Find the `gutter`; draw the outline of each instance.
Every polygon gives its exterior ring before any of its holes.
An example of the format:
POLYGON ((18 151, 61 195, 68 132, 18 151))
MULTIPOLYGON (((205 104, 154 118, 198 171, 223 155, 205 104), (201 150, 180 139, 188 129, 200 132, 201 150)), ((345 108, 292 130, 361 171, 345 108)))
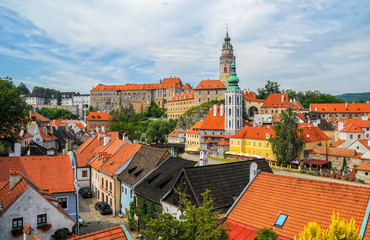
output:
POLYGON ((361 236, 363 239, 365 231, 368 223, 370 212, 370 197, 368 203, 364 218, 362 224, 359 236, 361 236))
POLYGON ((120 225, 122 229, 126 236, 127 240, 133 240, 129 232, 123 223, 122 225, 120 225))

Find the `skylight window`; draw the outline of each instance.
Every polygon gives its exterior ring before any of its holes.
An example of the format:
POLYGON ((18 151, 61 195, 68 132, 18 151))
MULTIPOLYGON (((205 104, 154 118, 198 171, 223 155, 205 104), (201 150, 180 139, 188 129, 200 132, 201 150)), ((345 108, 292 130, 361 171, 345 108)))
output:
POLYGON ((289 215, 284 214, 280 214, 274 225, 275 227, 282 228, 288 216, 289 215))

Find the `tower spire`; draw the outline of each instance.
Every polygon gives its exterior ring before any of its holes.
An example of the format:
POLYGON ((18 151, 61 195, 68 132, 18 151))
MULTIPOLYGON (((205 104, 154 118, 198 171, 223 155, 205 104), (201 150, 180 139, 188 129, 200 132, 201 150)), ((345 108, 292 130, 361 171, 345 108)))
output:
POLYGON ((222 45, 222 53, 220 57, 220 79, 227 88, 228 84, 228 79, 230 75, 231 71, 231 63, 235 61, 235 58, 233 52, 233 47, 231 43, 231 38, 229 37, 228 30, 228 26, 226 23, 226 34, 224 38, 224 41, 222 45))

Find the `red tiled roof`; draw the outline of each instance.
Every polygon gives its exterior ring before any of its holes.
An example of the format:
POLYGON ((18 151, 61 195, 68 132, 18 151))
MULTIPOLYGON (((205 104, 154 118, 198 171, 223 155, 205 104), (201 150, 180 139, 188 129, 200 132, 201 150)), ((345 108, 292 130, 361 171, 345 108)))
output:
POLYGON ((316 165, 322 165, 330 163, 330 161, 328 161, 317 159, 305 159, 307 160, 302 160, 301 163, 316 165))
POLYGON ((232 136, 225 135, 221 135, 209 134, 205 134, 201 136, 204 137, 212 137, 221 138, 228 139, 232 136))
POLYGON ((302 132, 298 132, 298 137, 302 138, 302 139, 305 143, 312 142, 327 140, 331 139, 318 127, 304 127, 300 129, 302 129, 302 132))
POLYGON ((355 168, 357 170, 359 170, 370 171, 370 162, 367 162, 355 168))
POLYGON ((229 144, 230 143, 226 140, 224 140, 220 142, 216 145, 223 146, 228 146, 229 144))
POLYGON ((226 89, 226 88, 220 80, 201 80, 201 82, 196 86, 195 90, 208 89, 226 89))
POLYGON ((89 121, 111 121, 112 119, 111 115, 107 114, 109 113, 103 112, 90 112, 87 119, 89 121))
POLYGON ((93 134, 96 136, 100 136, 98 135, 104 136, 108 136, 112 138, 119 138, 119 132, 94 132, 93 134))
MULTIPOLYGON (((264 228, 273 228, 274 231, 281 236, 292 239, 302 231, 307 223, 314 221, 318 223, 322 228, 327 228, 331 223, 331 216, 334 211, 340 213, 340 217, 348 220, 353 217, 356 223, 356 227, 360 228, 365 215, 370 196, 370 188, 339 183, 287 176, 263 172, 259 172, 228 215, 227 219, 259 229, 264 228), (288 216, 282 228, 273 227, 280 214, 285 214, 288 216)), ((368 222, 364 238, 370 239, 370 222, 368 222)))
POLYGON ((353 124, 361 128, 370 128, 370 120, 362 120, 362 118, 350 118, 348 119, 344 122, 343 126, 345 126, 349 124, 353 124))
POLYGON ((324 113, 366 113, 370 112, 370 103, 312 103, 310 106, 311 111, 315 112, 324 113))
POLYGON ((265 100, 261 99, 256 99, 257 94, 255 92, 251 91, 243 91, 242 93, 243 99, 247 100, 245 101, 256 102, 265 102, 265 100))
POLYGON ((98 239, 105 240, 127 240, 127 238, 121 226, 117 226, 115 227, 114 227, 95 232, 80 236, 75 235, 70 238, 72 240, 94 240, 98 239))
POLYGON ((326 154, 332 156, 352 157, 356 157, 357 153, 356 154, 356 150, 352 149, 335 148, 329 147, 327 148, 323 146, 314 146, 312 150, 308 150, 312 153, 319 154, 326 154))
POLYGON ((289 101, 289 97, 288 93, 272 93, 274 94, 269 94, 269 95, 262 106, 262 108, 285 108, 289 107, 295 110, 303 110, 303 107, 299 101, 294 99, 293 100, 292 102, 289 101))
POLYGON ((247 139, 251 139, 268 140, 269 137, 271 136, 275 136, 275 132, 272 127, 273 126, 265 125, 266 126, 256 127, 245 127, 241 129, 241 130, 234 135, 229 138, 247 139))
POLYGON ((184 93, 173 96, 168 102, 182 101, 185 100, 194 99, 195 97, 195 93, 193 92, 189 92, 191 93, 184 93))
POLYGON ((75 192, 74 183, 74 175, 72 169, 71 161, 69 155, 60 155, 58 156, 33 156, 11 157, 0 157, 0 187, 4 186, 9 181, 9 170, 14 168, 19 170, 21 172, 36 185, 43 190, 47 190, 51 193, 75 192))
POLYGON ((123 146, 117 152, 105 161, 99 168, 99 170, 104 172, 112 176, 118 174, 115 174, 115 170, 116 171, 128 160, 141 148, 141 145, 128 142, 123 146))
POLYGON ((306 121, 306 119, 303 113, 299 112, 297 113, 297 117, 301 119, 302 121, 306 121))
POLYGON ((89 138, 81 145, 77 148, 76 153, 80 153, 84 151, 94 139, 95 138, 90 137, 92 138, 89 138))
POLYGON ((46 122, 50 122, 51 120, 40 114, 35 111, 31 110, 30 113, 31 118, 36 118, 37 121, 46 122))
POLYGON ((45 135, 44 130, 45 129, 47 128, 45 127, 40 127, 40 134, 43 139, 46 140, 56 139, 56 138, 51 132, 47 131, 46 130, 47 134, 48 135, 45 135))
POLYGON ((370 139, 358 139, 358 141, 362 144, 368 149, 370 150, 370 146, 369 142, 370 144, 370 139))
POLYGON ((357 133, 362 133, 365 131, 356 125, 352 124, 348 124, 341 130, 339 131, 342 132, 357 133))
POLYGON ((199 121, 194 125, 187 131, 186 132, 186 133, 191 134, 199 134, 200 132, 200 130, 199 130, 203 122, 202 121, 201 119, 200 121, 199 121))
POLYGON ((330 146, 335 148, 339 146, 345 142, 345 140, 337 140, 339 141, 332 143, 334 144, 330 144, 332 145, 330 146))
POLYGON ((0 211, 0 215, 2 215, 26 190, 29 186, 25 180, 21 177, 19 182, 12 188, 14 189, 10 189, 9 174, 9 170, 8 173, 8 181, 0 190, 0 203, 2 203, 2 211, 0 211))
POLYGON ((201 129, 220 130, 224 130, 225 126, 225 110, 223 116, 220 116, 220 106, 217 106, 217 113, 215 117, 214 114, 214 107, 212 107, 205 119, 204 119, 200 128, 201 129))
POLYGON ((193 88, 189 85, 191 84, 185 83, 183 87, 183 89, 191 89, 193 88))
POLYGON ((170 137, 177 137, 178 138, 179 137, 179 133, 184 133, 187 131, 185 130, 180 129, 176 129, 174 130, 170 133, 167 135, 170 137))

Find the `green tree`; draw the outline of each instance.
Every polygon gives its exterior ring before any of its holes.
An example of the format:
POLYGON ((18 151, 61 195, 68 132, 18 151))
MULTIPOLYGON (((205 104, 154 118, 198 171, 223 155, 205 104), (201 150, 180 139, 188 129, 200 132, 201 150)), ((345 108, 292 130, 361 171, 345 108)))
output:
POLYGON ((146 132, 147 140, 152 143, 164 143, 166 139, 166 137, 169 133, 170 129, 169 122, 168 122, 164 120, 156 120, 158 121, 151 122, 148 127, 148 129, 146 132))
POLYGON ((24 95, 30 93, 30 92, 26 85, 22 82, 16 87, 20 90, 21 90, 24 95))
POLYGON ((257 232, 258 235, 255 237, 254 236, 254 240, 276 240, 279 235, 275 232, 274 232, 272 228, 264 228, 257 230, 257 232))
POLYGON ((230 238, 227 234, 228 229, 226 225, 220 223, 218 219, 219 212, 215 211, 214 210, 212 198, 208 189, 206 192, 202 194, 203 202, 202 206, 196 207, 190 203, 187 199, 180 195, 182 202, 179 207, 181 214, 179 220, 170 214, 166 213, 159 214, 157 218, 150 221, 144 233, 145 239, 150 240, 158 239, 167 240, 173 239, 184 240, 207 240, 209 239, 226 240, 230 238))
POLYGON ((19 134, 22 127, 27 121, 27 117, 30 109, 25 100, 22 96, 22 92, 19 88, 15 87, 11 78, 10 77, 0 78, 0 135, 3 141, 8 141, 13 142, 17 139, 19 134))
POLYGON ((56 230, 52 236, 51 237, 52 240, 65 240, 69 239, 72 235, 72 231, 71 233, 68 228, 62 228, 57 230, 56 230))
POLYGON ((277 82, 268 80, 264 88, 258 88, 257 91, 257 98, 261 99, 265 99, 267 98, 269 94, 274 93, 281 93, 280 86, 281 85, 277 82))
POLYGON ((347 161, 345 157, 343 159, 342 167, 342 171, 346 171, 347 169, 347 161))
POLYGON ((277 122, 273 127, 275 131, 275 136, 269 138, 269 140, 272 145, 272 150, 275 155, 277 159, 278 164, 282 164, 286 165, 290 163, 292 160, 296 159, 298 155, 301 151, 303 146, 303 140, 298 137, 298 131, 302 131, 298 129, 298 121, 295 112, 290 108, 288 108, 280 114, 281 120, 277 122))
POLYGON ((164 116, 165 116, 166 110, 161 108, 153 101, 152 101, 150 106, 147 108, 146 113, 147 117, 160 118, 164 116))
MULTIPOLYGON (((363 238, 359 234, 359 228, 355 224, 355 220, 352 218, 348 221, 343 218, 341 219, 338 212, 337 215, 334 210, 331 219, 331 224, 327 230, 321 230, 320 226, 315 222, 311 222, 306 225, 304 229, 299 235, 299 240, 360 240, 363 238)), ((294 239, 297 240, 297 238, 295 235, 294 239)))

